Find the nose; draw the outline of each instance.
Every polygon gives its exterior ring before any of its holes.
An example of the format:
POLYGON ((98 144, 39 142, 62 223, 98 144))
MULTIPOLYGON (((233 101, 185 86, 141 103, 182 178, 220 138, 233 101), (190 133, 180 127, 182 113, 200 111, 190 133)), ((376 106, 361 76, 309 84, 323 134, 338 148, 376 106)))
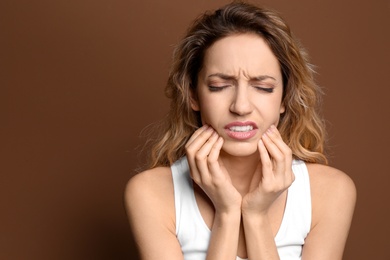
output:
POLYGON ((231 103, 230 110, 230 112, 234 113, 234 114, 242 116, 242 115, 246 115, 251 113, 253 109, 249 94, 248 92, 248 88, 245 86, 237 86, 236 89, 235 94, 231 103))

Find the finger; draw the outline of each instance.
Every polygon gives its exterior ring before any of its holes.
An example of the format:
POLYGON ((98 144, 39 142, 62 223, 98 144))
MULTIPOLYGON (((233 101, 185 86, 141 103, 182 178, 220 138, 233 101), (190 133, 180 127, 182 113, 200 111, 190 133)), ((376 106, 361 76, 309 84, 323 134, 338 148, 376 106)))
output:
POLYGON ((273 169, 275 173, 276 174, 280 174, 278 173, 284 172, 286 164, 285 157, 283 153, 279 148, 275 142, 270 138, 267 130, 267 132, 263 134, 262 139, 263 142, 266 148, 269 153, 272 163, 273 169))
MULTIPOLYGON (((267 133, 267 135, 273 142, 278 148, 282 153, 284 156, 285 165, 286 169, 291 169, 292 163, 292 151, 290 147, 284 142, 278 130, 275 126, 272 125, 267 133)), ((288 173, 288 171, 285 172, 288 173)))
POLYGON ((208 157, 212 149, 212 148, 218 139, 218 135, 215 131, 212 135, 204 144, 195 155, 195 162, 199 171, 199 175, 203 183, 209 183, 210 177, 210 171, 208 167, 208 157))
POLYGON ((264 140, 260 140, 258 145, 261 156, 262 164, 262 173, 263 177, 262 184, 263 188, 267 191, 274 192, 279 192, 290 186, 292 182, 291 177, 288 177, 287 172, 290 172, 285 169, 285 165, 282 163, 277 163, 279 162, 274 163, 273 161, 269 156, 267 148, 263 141, 264 140))
POLYGON ((267 132, 268 137, 273 141, 284 154, 288 154, 291 153, 291 150, 289 146, 284 142, 282 137, 278 130, 275 126, 272 125, 267 132))
POLYGON ((211 127, 208 127, 208 128, 204 130, 197 133, 196 137, 191 137, 191 140, 187 143, 185 148, 188 155, 189 154, 190 156, 194 156, 201 148, 207 141, 212 135, 214 131, 211 127))
POLYGON ((190 174, 191 178, 195 181, 195 183, 199 184, 201 181, 201 179, 199 171, 197 166, 195 162, 192 157, 187 156, 187 160, 189 165, 190 170, 190 174))
POLYGON ((192 178, 195 182, 199 184, 201 182, 201 178, 199 170, 197 165, 195 161, 195 155, 202 145, 212 133, 212 131, 208 130, 211 128, 207 125, 205 125, 200 128, 193 134, 189 140, 186 145, 186 150, 187 160, 190 167, 190 173, 192 178))
POLYGON ((214 161, 218 160, 221 148, 222 148, 223 144, 223 138, 217 135, 217 139, 213 146, 212 146, 210 151, 209 156, 208 155, 210 161, 214 161))
MULTIPOLYGON (((269 137, 282 153, 284 158, 284 168, 283 172, 285 173, 285 177, 289 180, 294 180, 292 169, 292 152, 290 148, 283 140, 278 130, 275 126, 271 126, 269 130, 269 131, 266 132, 268 137, 269 137)), ((279 170, 282 171, 282 169, 279 170)))
POLYGON ((192 142, 200 135, 204 132, 208 130, 206 129, 209 129, 209 126, 207 125, 203 125, 203 126, 199 128, 195 131, 187 142, 186 145, 186 147, 190 145, 191 145, 192 142))
POLYGON ((262 174, 265 179, 273 178, 273 173, 272 168, 273 168, 271 159, 268 152, 262 139, 260 139, 258 143, 258 149, 259 151, 262 168, 262 174))
POLYGON ((195 183, 199 184, 201 181, 201 179, 199 171, 194 159, 194 157, 187 154, 187 159, 189 166, 190 170, 190 174, 191 178, 195 181, 195 183))
POLYGON ((199 139, 194 141, 194 145, 198 146, 201 145, 195 154, 195 160, 198 161, 204 161, 209 155, 214 145, 218 138, 218 134, 214 131, 209 135, 210 134, 205 134, 206 137, 209 137, 205 140, 202 138, 197 138, 199 139))
POLYGON ((215 174, 221 172, 221 168, 220 164, 218 160, 221 148, 222 148, 224 141, 222 137, 218 137, 217 141, 214 144, 212 148, 208 157, 208 168, 210 169, 211 175, 212 173, 215 177, 219 177, 220 176, 215 176, 215 174))

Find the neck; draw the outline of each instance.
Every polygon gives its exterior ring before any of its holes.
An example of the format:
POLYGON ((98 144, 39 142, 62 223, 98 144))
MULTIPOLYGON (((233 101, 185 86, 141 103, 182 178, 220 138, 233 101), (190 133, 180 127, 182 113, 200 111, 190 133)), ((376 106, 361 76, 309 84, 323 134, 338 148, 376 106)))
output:
POLYGON ((233 156, 222 151, 221 150, 220 159, 221 161, 228 172, 230 176, 233 186, 243 195, 248 194, 250 184, 254 173, 258 165, 260 159, 258 152, 251 155, 243 157, 239 157, 233 156))

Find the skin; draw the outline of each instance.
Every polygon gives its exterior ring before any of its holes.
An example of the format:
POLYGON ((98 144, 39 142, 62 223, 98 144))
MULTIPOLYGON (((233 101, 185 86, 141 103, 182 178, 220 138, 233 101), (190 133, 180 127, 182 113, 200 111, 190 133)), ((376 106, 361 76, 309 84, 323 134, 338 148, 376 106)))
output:
MULTIPOLYGON (((287 195, 286 191, 295 179, 291 169, 292 159, 291 149, 284 143, 276 127, 284 108, 281 102, 283 91, 283 83, 278 61, 262 38, 253 34, 240 34, 226 37, 213 44, 206 52, 203 66, 198 76, 197 92, 193 94, 191 105, 194 111, 200 111, 204 126, 195 131, 185 147, 193 181, 196 200, 203 219, 212 231, 207 259, 235 259, 237 255, 243 258, 256 259, 279 259, 274 239, 282 221, 287 195), (227 133, 226 125, 232 122, 249 122, 254 122, 258 129, 250 138, 237 140, 227 133)), ((142 259, 184 259, 175 234, 175 216, 172 178, 170 168, 160 167, 138 174, 129 181, 125 193, 126 206, 135 239, 138 245, 142 259)), ((349 177, 340 171, 324 165, 308 164, 312 197, 312 226, 303 248, 302 259, 341 259, 353 213, 356 196, 355 186, 349 177)))

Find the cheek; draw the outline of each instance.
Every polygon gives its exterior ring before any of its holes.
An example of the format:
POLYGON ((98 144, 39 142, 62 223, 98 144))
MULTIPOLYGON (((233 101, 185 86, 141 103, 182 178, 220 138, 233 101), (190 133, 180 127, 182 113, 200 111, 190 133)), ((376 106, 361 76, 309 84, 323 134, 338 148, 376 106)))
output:
POLYGON ((220 120, 222 113, 222 111, 216 105, 212 105, 213 103, 211 102, 207 104, 208 105, 202 104, 200 107, 200 111, 201 121, 203 125, 205 124, 209 125, 215 129, 219 128, 218 127, 218 123, 220 120))
POLYGON ((269 123, 269 126, 273 124, 274 124, 276 127, 278 123, 280 118, 280 106, 278 102, 276 101, 274 102, 270 102, 266 104, 264 104, 258 108, 258 111, 260 111, 261 117, 265 124, 268 126, 269 123))
POLYGON ((201 108, 201 110, 200 112, 202 124, 207 124, 213 126, 215 120, 214 119, 212 113, 208 112, 210 111, 209 108, 201 108))
POLYGON ((275 126, 278 122, 279 122, 281 113, 280 114, 280 110, 278 110, 274 113, 273 117, 275 126))

